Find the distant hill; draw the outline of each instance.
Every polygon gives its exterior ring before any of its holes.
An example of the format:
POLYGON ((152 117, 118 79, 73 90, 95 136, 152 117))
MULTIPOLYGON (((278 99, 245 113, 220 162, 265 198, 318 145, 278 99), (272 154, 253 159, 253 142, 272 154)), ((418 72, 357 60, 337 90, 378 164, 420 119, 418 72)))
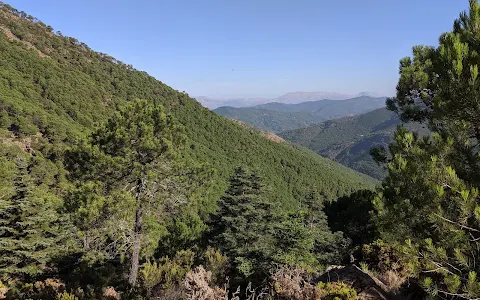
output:
POLYGON ((291 92, 275 98, 259 98, 261 97, 253 98, 213 98, 202 96, 195 97, 203 106, 212 109, 224 106, 229 106, 237 108, 243 107, 247 107, 269 103, 273 103, 296 104, 304 102, 309 102, 329 99, 330 100, 344 100, 354 98, 362 97, 364 96, 376 98, 385 97, 379 93, 369 92, 363 92, 356 95, 351 95, 328 92, 291 92))
POLYGON ((315 115, 303 112, 285 112, 249 107, 245 108, 221 107, 213 110, 218 114, 234 120, 238 120, 246 123, 259 129, 270 131, 277 133, 295 128, 301 128, 325 119, 316 117, 315 115))
POLYGON ((277 102, 273 102, 252 107, 241 108, 227 107, 220 107, 214 110, 216 113, 231 119, 235 119, 240 120, 260 129, 272 131, 276 133, 284 131, 291 130, 322 122, 327 120, 364 113, 384 106, 386 98, 382 97, 373 97, 364 96, 345 100, 327 100, 311 101, 294 104, 288 104, 277 102))
POLYGON ((270 99, 264 98, 239 98, 217 99, 211 98, 203 96, 198 96, 194 98, 199 102, 205 107, 210 109, 214 109, 222 106, 241 107, 245 107, 254 106, 263 103, 270 102, 270 99))
POLYGON ((292 92, 283 95, 274 99, 270 102, 276 102, 288 104, 297 104, 297 103, 313 101, 328 99, 333 100, 343 100, 355 97, 354 96, 345 94, 334 93, 330 92, 292 92))
MULTIPOLYGON (((391 142, 396 127, 402 123, 396 114, 383 107, 367 113, 351 117, 347 117, 331 120, 304 128, 283 132, 278 135, 286 140, 306 147, 325 157, 332 159, 365 174, 367 174, 375 178, 380 179, 385 176, 385 171, 373 161, 368 152, 372 147, 381 145, 386 146, 391 142)), ((425 133, 428 131, 415 124, 407 124, 406 127, 421 133, 425 133)))

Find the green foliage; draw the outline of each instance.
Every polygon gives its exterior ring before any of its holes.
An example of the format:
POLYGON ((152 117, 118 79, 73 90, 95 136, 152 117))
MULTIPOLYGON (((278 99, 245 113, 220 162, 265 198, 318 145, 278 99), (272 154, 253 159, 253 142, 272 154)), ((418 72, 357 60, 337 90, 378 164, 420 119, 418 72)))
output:
POLYGON ((348 196, 341 197, 335 201, 328 203, 325 212, 328 217, 328 224, 332 231, 340 231, 344 233, 346 237, 350 238, 353 246, 356 246, 371 243, 378 237, 378 232, 377 227, 374 221, 374 209, 373 200, 375 193, 369 190, 360 190, 348 196))
POLYGON ((480 256, 479 180, 480 113, 477 108, 477 99, 480 94, 478 79, 478 46, 480 6, 476 0, 471 0, 469 13, 464 12, 454 24, 453 31, 441 35, 438 47, 417 46, 413 47, 413 58, 409 57, 400 60, 400 78, 397 88, 397 97, 387 100, 388 108, 398 113, 402 120, 424 122, 435 134, 430 138, 422 138, 401 128, 396 132, 394 141, 389 148, 389 156, 384 156, 388 164, 389 174, 383 183, 374 203, 379 212, 378 221, 383 238, 388 242, 401 244, 400 251, 408 263, 409 270, 418 277, 427 291, 436 296, 466 299, 474 299, 480 296, 480 286, 476 276, 480 271, 475 261, 480 256))
MULTIPOLYGON (((278 219, 277 215, 273 229, 274 244, 272 248, 274 252, 272 256, 274 261, 281 266, 283 265, 290 266, 299 266, 307 268, 316 267, 317 263, 313 251, 316 242, 315 237, 305 223, 305 214, 301 211, 282 216, 278 219)), ((327 230, 325 234, 329 234, 328 228, 323 228, 327 230)))
MULTIPOLYGON (((98 297, 102 288, 111 284, 124 290, 123 274, 129 272, 125 266, 126 259, 140 264, 148 258, 153 262, 166 255, 172 257, 182 249, 205 246, 200 243, 212 212, 216 210, 216 203, 227 187, 227 179, 237 165, 254 166, 259 169, 269 189, 262 195, 262 205, 281 207, 286 216, 300 209, 307 187, 314 186, 328 198, 333 199, 361 188, 372 188, 376 181, 304 149, 266 139, 256 131, 240 126, 205 109, 187 95, 176 91, 150 76, 105 54, 95 52, 76 39, 52 33, 52 28, 36 19, 5 4, 0 3, 0 171, 0 211, 2 215, 0 236, 7 247, 1 249, 0 267, 8 270, 5 276, 14 281, 37 275, 44 276, 47 271, 66 278, 66 285, 84 288, 86 297, 98 297), (3 263, 13 258, 18 261, 22 259, 22 268, 3 263), (17 245, 29 249, 19 251, 17 245)), ((293 222, 283 219, 282 228, 306 235, 299 218, 293 222)), ((223 265, 222 259, 211 263, 223 265)), ((315 256, 324 254, 320 250, 315 256)))
POLYGON ((47 263, 61 251, 65 236, 69 229, 58 210, 63 202, 49 190, 46 182, 36 183, 36 179, 30 171, 37 163, 34 158, 19 153, 12 155, 7 152, 6 156, 2 157, 2 171, 0 175, 3 195, 0 199, 0 270, 3 280, 17 281, 29 280, 46 269, 47 263))
POLYGON ((207 271, 211 271, 212 275, 211 279, 213 283, 219 286, 225 281, 227 277, 228 271, 230 269, 229 262, 228 258, 225 256, 218 250, 212 247, 207 247, 207 248, 203 256, 203 265, 207 271))
MULTIPOLYGON (((434 135, 435 139, 421 138, 403 129, 396 131, 395 142, 390 145, 390 151, 393 158, 388 164, 389 174, 382 185, 382 189, 374 201, 379 212, 379 224, 385 236, 391 234, 388 240, 401 240, 412 239, 416 241, 422 240, 428 237, 439 241, 445 238, 439 231, 438 238, 430 229, 438 221, 436 215, 448 212, 444 209, 455 209, 451 201, 456 197, 455 192, 451 193, 452 188, 465 189, 464 183, 453 172, 449 164, 450 157, 454 155, 451 139, 443 139, 438 135, 434 135)), ((445 243, 453 246, 458 240, 445 239, 445 243)))
POLYGON ((153 288, 167 289, 175 285, 181 284, 185 274, 191 270, 194 262, 194 253, 190 250, 182 250, 175 255, 171 260, 169 257, 164 257, 155 262, 148 261, 142 265, 140 272, 140 280, 143 287, 146 288, 149 295, 153 288))
POLYGON ((301 209, 293 211, 287 210, 283 207, 273 207, 269 202, 265 201, 265 189, 258 174, 239 167, 231 178, 231 184, 219 204, 220 208, 212 225, 213 241, 232 262, 233 274, 236 283, 243 280, 248 280, 257 284, 271 273, 275 267, 279 268, 287 266, 291 267, 300 266, 311 271, 317 270, 324 265, 338 261, 341 253, 342 235, 338 233, 331 233, 328 227, 326 217, 323 211, 323 198, 314 189, 305 196, 301 209))
POLYGON ((124 232, 129 232, 134 218, 135 200, 130 194, 123 192, 107 194, 104 184, 101 182, 88 181, 90 182, 80 183, 75 187, 71 189, 70 193, 66 195, 66 199, 65 207, 78 231, 78 235, 82 241, 84 251, 87 252, 83 259, 90 261, 110 259, 120 256, 126 256, 129 244, 128 240, 130 236, 124 232))
POLYGON ((328 120, 367 112, 384 106, 385 98, 374 98, 365 96, 344 100, 325 100, 311 101, 295 104, 287 104, 274 102, 251 107, 234 108, 234 107, 220 107, 214 110, 217 114, 233 119, 239 120, 252 125, 257 128, 278 133, 304 127, 322 122, 328 120))
POLYGON ((377 273, 384 273, 388 271, 392 271, 400 273, 406 276, 409 275, 408 262, 404 258, 401 251, 395 245, 386 243, 385 241, 379 239, 370 243, 355 247, 353 254, 356 260, 360 261, 360 265, 364 271, 371 270, 377 273))
POLYGON ((8 129, 11 125, 11 120, 9 115, 7 111, 5 110, 1 110, 0 113, 0 128, 4 129, 8 129))
MULTIPOLYGON (((119 239, 115 235, 116 229, 110 225, 105 231, 105 226, 109 225, 109 220, 115 220, 116 224, 125 220, 126 226, 118 235, 128 242, 127 232, 132 232, 133 246, 130 258, 132 265, 130 276, 131 285, 135 283, 142 242, 155 248, 158 244, 165 216, 177 206, 188 201, 188 190, 199 187, 194 182, 201 179, 199 171, 194 170, 194 180, 190 176, 190 169, 176 163, 180 156, 179 152, 185 142, 182 128, 171 115, 165 113, 162 106, 150 104, 143 100, 132 101, 121 107, 105 124, 92 134, 87 145, 82 145, 77 149, 70 151, 68 163, 73 175, 81 179, 81 193, 74 193, 79 197, 73 199, 73 205, 70 205, 73 216, 81 219, 80 229, 83 229, 85 250, 90 249, 89 238, 92 225, 97 225, 109 238, 104 243, 111 247, 110 239, 119 244, 119 239), (131 216, 135 215, 133 223, 128 224, 129 207, 131 216), (92 180, 101 181, 101 184, 91 183, 92 180), (147 232, 146 239, 140 238, 147 232), (123 213, 123 218, 117 218, 123 213)), ((121 243, 120 248, 126 248, 125 243, 121 243)), ((121 249, 114 249, 117 255, 121 249)))
MULTIPOLYGON (((386 175, 386 171, 384 167, 375 163, 369 152, 372 147, 382 147, 392 141, 393 134, 396 128, 401 122, 397 116, 384 108, 381 108, 361 115, 336 119, 294 130, 283 132, 279 134, 284 139, 306 147, 324 157, 329 158, 358 171, 378 179, 383 179, 386 175)), ((410 123, 405 126, 411 130, 419 131, 423 134, 428 132, 418 124, 410 123)))
POLYGON ((357 293, 353 288, 342 282, 331 282, 325 283, 320 281, 317 286, 321 290, 322 294, 322 299, 333 300, 350 300, 357 299, 357 293))
MULTIPOLYGON (((309 236, 313 239, 314 243, 313 249, 312 251, 316 261, 316 263, 310 263, 310 266, 303 266, 307 269, 314 267, 320 267, 339 262, 344 251, 347 243, 341 232, 331 232, 328 226, 327 216, 324 212, 324 204, 327 200, 326 196, 315 188, 311 188, 309 192, 306 193, 302 202, 302 210, 304 226, 309 229, 309 236)), ((298 257, 300 261, 303 257, 298 257)))
POLYGON ((238 167, 230 180, 230 186, 220 201, 219 206, 219 212, 212 225, 214 234, 213 241, 220 249, 224 253, 233 261, 233 265, 235 276, 243 279, 264 278, 267 273, 270 247, 272 243, 272 237, 269 233, 272 219, 272 203, 267 202, 263 193, 264 187, 258 174, 250 171, 242 167, 238 167))
POLYGON ((65 291, 62 293, 57 294, 57 295, 56 299, 59 300, 78 300, 78 298, 74 295, 65 291))

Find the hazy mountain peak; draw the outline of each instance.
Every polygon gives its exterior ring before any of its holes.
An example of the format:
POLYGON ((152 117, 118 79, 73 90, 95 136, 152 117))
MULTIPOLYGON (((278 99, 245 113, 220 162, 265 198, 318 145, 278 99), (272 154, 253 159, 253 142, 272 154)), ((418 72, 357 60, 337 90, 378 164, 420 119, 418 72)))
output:
POLYGON ((219 107, 228 106, 237 108, 255 106, 270 103, 297 104, 305 102, 324 100, 345 100, 360 97, 374 97, 372 98, 385 97, 380 94, 373 92, 362 92, 357 95, 353 95, 331 92, 320 91, 310 92, 296 91, 298 92, 290 92, 275 98, 222 98, 211 98, 203 96, 195 97, 202 105, 210 109, 215 109, 219 107))
POLYGON ((272 100, 272 102, 277 102, 290 104, 294 104, 304 102, 328 99, 331 100, 343 100, 353 98, 353 96, 345 94, 330 92, 316 91, 318 92, 291 92, 283 95, 272 100))
POLYGON ((371 92, 365 91, 367 92, 362 92, 356 95, 356 97, 360 97, 364 96, 377 98, 380 97, 384 97, 386 96, 376 92, 371 92))
POLYGON ((213 109, 224 106, 239 107, 245 107, 257 105, 265 103, 270 101, 270 99, 264 98, 211 98, 203 96, 198 96, 194 98, 206 108, 213 109))

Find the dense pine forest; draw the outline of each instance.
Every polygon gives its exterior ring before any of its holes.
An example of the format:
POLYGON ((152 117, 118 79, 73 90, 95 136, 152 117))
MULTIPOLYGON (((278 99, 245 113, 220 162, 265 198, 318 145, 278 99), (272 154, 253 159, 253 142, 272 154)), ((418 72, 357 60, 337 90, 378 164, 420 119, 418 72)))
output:
POLYGON ((387 99, 387 108, 398 115, 402 123, 416 122, 428 127, 432 134, 422 137, 400 124, 389 147, 371 149, 372 158, 388 173, 382 183, 307 150, 273 138, 211 112, 183 92, 179 92, 148 75, 57 31, 26 13, 0 2, 0 299, 373 299, 478 299, 480 295, 479 267, 480 231, 480 150, 480 85, 477 80, 480 45, 480 3, 470 0, 470 9, 453 22, 453 31, 441 35, 438 46, 413 46, 413 56, 401 59, 396 97, 387 99), (351 271, 355 276, 342 276, 351 271))

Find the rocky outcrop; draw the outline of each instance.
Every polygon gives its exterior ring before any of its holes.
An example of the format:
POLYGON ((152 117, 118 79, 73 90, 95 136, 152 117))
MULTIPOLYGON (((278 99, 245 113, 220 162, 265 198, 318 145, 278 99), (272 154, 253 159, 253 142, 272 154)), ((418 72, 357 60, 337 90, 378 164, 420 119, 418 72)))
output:
POLYGON ((379 300, 389 300, 398 299, 400 298, 394 297, 387 292, 387 287, 382 282, 366 273, 353 264, 348 266, 336 266, 332 267, 325 273, 314 280, 315 285, 319 282, 327 282, 338 281, 346 283, 357 291, 358 299, 379 300))

